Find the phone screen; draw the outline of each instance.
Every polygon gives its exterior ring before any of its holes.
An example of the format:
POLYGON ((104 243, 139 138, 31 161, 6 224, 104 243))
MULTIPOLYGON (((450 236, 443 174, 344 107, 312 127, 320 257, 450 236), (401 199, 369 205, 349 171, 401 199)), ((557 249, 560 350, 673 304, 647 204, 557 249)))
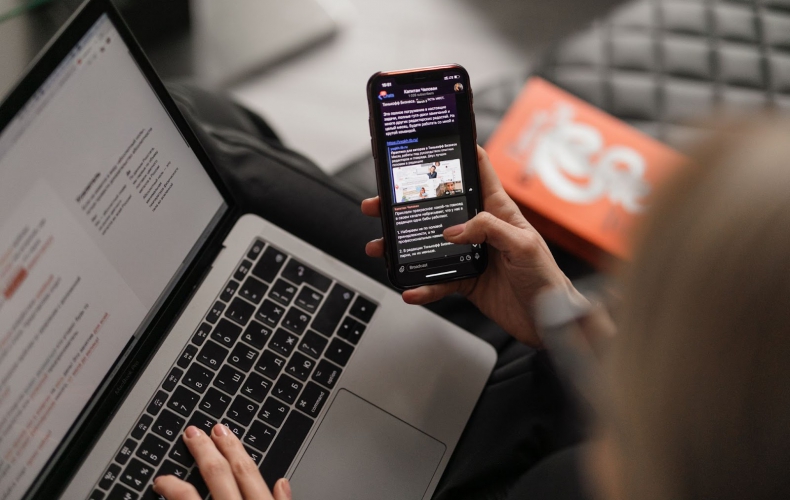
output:
POLYGON ((390 247, 391 273, 399 286, 410 286, 478 274, 485 266, 485 252, 480 246, 451 244, 441 236, 444 229, 467 221, 481 210, 474 125, 468 76, 462 68, 450 68, 422 73, 390 76, 383 74, 371 81, 372 120, 376 120, 377 156, 380 184, 384 212, 391 229, 386 239, 390 247))

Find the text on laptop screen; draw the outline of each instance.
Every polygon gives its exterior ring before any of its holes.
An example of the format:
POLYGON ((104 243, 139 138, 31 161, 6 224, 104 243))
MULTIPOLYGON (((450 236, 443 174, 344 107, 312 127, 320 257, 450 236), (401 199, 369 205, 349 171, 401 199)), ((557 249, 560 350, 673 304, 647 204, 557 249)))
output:
POLYGON ((102 16, 0 135, 0 499, 21 498, 133 335, 138 331, 197 247, 227 208, 221 195, 159 101, 109 19, 102 16))

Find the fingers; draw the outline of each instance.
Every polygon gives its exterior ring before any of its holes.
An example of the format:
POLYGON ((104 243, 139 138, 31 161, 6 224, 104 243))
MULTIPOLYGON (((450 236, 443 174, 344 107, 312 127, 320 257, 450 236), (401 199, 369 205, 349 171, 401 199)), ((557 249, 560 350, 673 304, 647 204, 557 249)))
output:
POLYGON ((466 223, 448 228, 444 231, 443 235, 447 241, 458 244, 475 244, 488 243, 507 257, 515 255, 528 258, 535 247, 534 239, 540 237, 532 230, 519 228, 507 223, 487 212, 481 212, 466 223))
POLYGON ((484 200, 485 199, 503 190, 501 183, 491 163, 487 153, 482 147, 478 145, 477 148, 479 169, 480 173, 481 189, 484 200))
POLYGON ((154 489, 156 493, 164 497, 168 500, 202 500, 195 487, 188 483, 171 475, 157 477, 154 482, 154 489))
POLYGON ((405 303, 415 305, 422 305, 434 302, 452 294, 459 292, 467 296, 472 286, 471 281, 466 281, 457 281, 441 284, 424 286, 409 290, 403 292, 402 297, 405 303))
POLYGON ((380 217, 380 199, 377 195, 376 197, 366 199, 362 201, 361 208, 363 214, 372 217, 380 217))
POLYGON ((220 500, 241 500, 242 496, 233 474, 230 463, 217 448, 211 438, 195 426, 188 426, 184 434, 184 442, 195 460, 202 476, 213 497, 220 500))
MULTIPOLYGON (((211 437, 216 447, 228 462, 230 469, 243 498, 261 500, 273 499, 255 463, 248 454, 239 440, 227 427, 221 424, 216 424, 213 429, 211 437)), ((215 498, 223 499, 213 494, 213 489, 211 495, 215 498)))
POLYGON ((289 481, 285 478, 282 478, 276 482, 273 490, 274 494, 274 500, 292 500, 292 494, 289 481))
POLYGON ((365 249, 366 254, 371 257, 383 257, 384 253, 384 242, 382 238, 378 238, 380 239, 373 240, 367 243, 365 249))

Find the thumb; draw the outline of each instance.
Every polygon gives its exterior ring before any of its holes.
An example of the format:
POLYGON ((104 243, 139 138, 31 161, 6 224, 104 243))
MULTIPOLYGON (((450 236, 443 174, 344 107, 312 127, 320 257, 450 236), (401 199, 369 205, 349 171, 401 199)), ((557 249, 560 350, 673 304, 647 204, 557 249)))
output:
POLYGON ((448 228, 442 233, 446 240, 456 244, 476 244, 487 243, 505 255, 525 255, 535 248, 534 242, 537 233, 511 225, 488 212, 481 212, 466 223, 448 228))

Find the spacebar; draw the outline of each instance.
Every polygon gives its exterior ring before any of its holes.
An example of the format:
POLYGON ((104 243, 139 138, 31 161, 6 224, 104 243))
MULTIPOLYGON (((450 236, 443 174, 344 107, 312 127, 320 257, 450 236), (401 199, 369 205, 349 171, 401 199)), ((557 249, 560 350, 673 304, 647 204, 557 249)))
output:
POLYGON ((284 476, 306 437, 314 421, 296 411, 292 410, 279 433, 260 466, 262 476, 269 488, 273 488, 275 482, 284 476))

